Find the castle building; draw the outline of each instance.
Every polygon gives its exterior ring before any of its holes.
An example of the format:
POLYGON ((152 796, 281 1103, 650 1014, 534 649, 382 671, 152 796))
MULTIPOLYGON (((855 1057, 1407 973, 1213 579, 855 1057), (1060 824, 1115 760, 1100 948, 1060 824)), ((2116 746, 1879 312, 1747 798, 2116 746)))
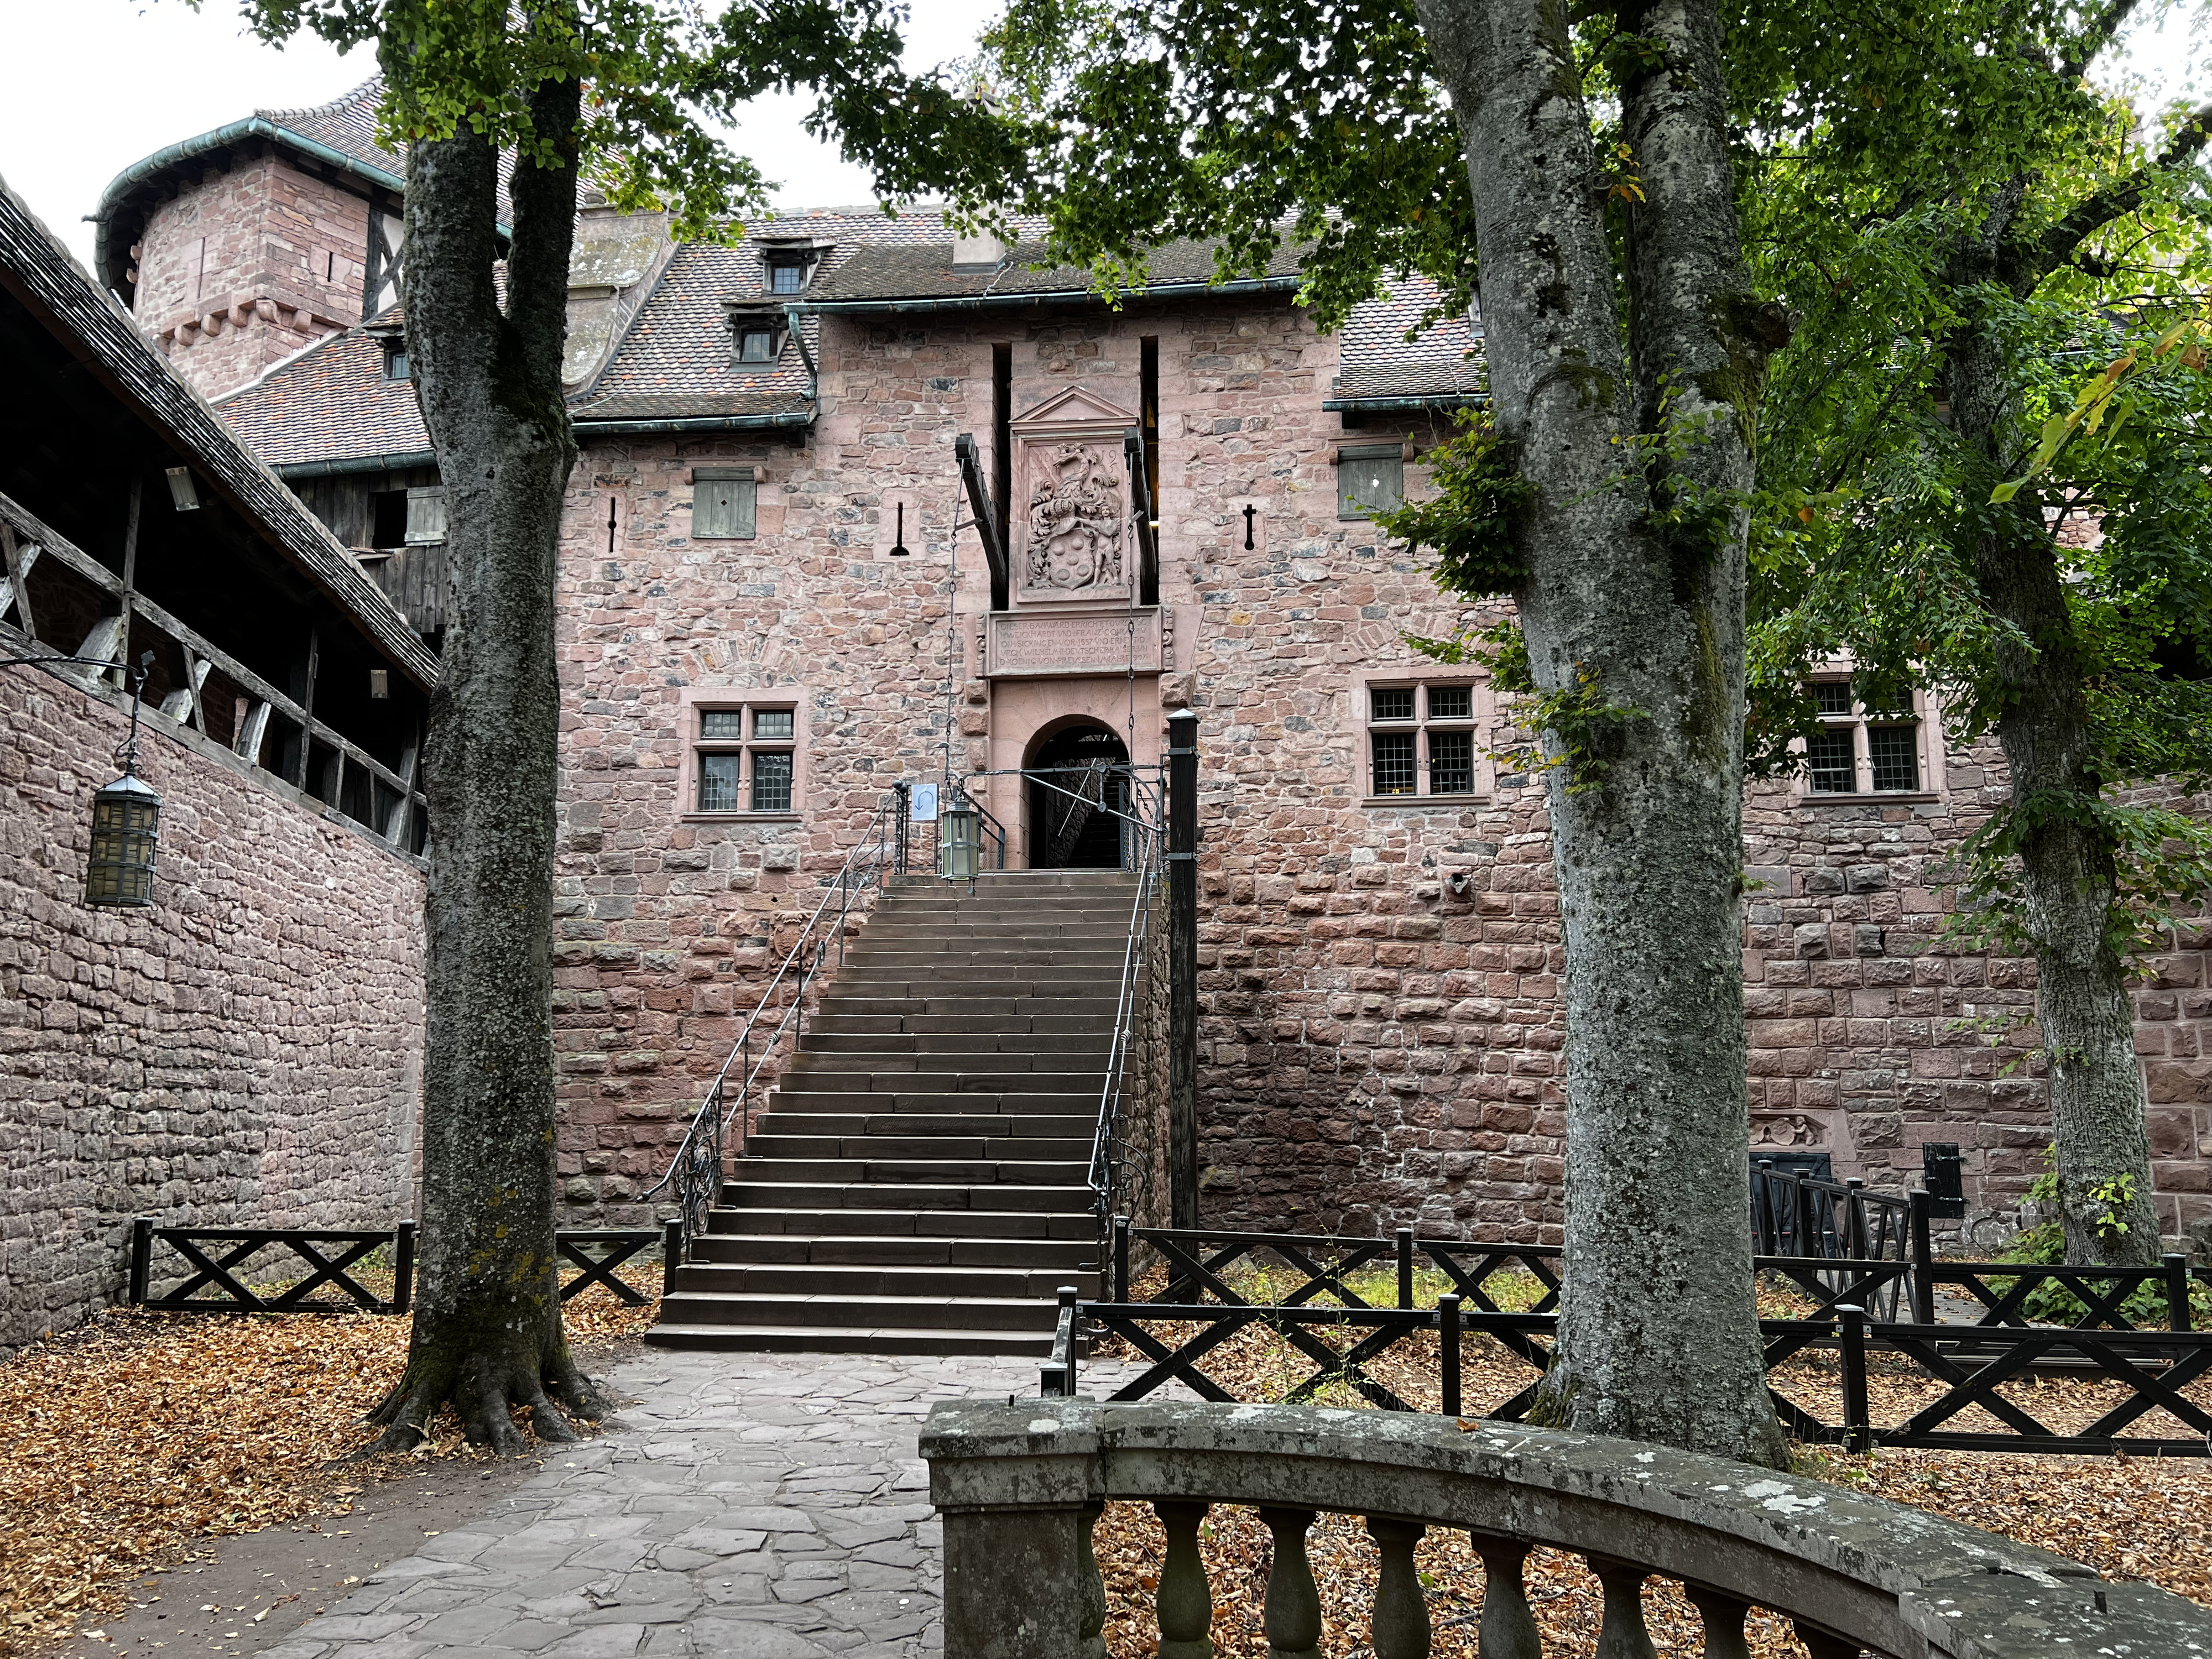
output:
MULTIPOLYGON (((1200 716, 1201 1164, 1207 1218, 1353 1231, 1402 1224, 1550 1237, 1560 1220, 1562 963, 1541 781, 1492 758, 1502 713, 1482 675, 1425 658, 1408 641, 1451 634, 1464 613, 1369 515, 1425 487, 1425 454, 1481 396, 1477 333, 1411 284, 1323 335, 1300 306, 1293 253, 1259 276, 1216 284, 1208 247, 1156 249, 1146 283, 1109 303, 1079 271, 1037 269, 1039 248, 959 237, 927 208, 781 214, 730 246, 672 243, 663 221, 588 205, 580 219, 566 379, 581 454, 569 483, 559 576, 562 752, 556 992, 565 1196, 578 1212, 634 1218, 757 994, 781 922, 803 909, 894 783, 969 778, 1016 868, 1115 856, 1057 836, 1020 772, 1092 756, 1156 763, 1172 710, 1200 716)), ((2033 963, 1942 948, 1940 866, 2005 789, 1995 750, 1947 745, 1938 709, 1863 710, 1841 671, 1821 684, 1824 727, 1802 778, 1753 788, 1747 803, 1746 951, 1754 1152, 1895 1189, 1919 1172, 1923 1143, 1959 1143, 1974 1215, 2008 1213, 2040 1165, 2049 1126, 2032 1029, 2033 963)), ((374 145, 370 87, 321 110, 262 115, 166 150, 123 174, 100 205, 100 276, 244 443, 284 478, 431 644, 443 629, 443 495, 412 391, 393 285, 401 161, 374 145)), ((2136 1000, 2161 1216, 2172 1234, 2212 1214, 2212 992, 2201 937, 2155 960, 2136 1000)))

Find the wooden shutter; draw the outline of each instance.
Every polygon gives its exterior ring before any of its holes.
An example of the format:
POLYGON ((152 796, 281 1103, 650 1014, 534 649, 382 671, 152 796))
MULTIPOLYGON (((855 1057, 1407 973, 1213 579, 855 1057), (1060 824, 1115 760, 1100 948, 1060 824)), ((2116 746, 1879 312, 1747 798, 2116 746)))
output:
POLYGON ((443 486, 410 488, 407 492, 407 513, 404 539, 409 545, 443 543, 447 538, 447 496, 443 486))
POLYGON ((756 535, 756 478, 752 468, 700 468, 694 471, 693 536, 696 538, 750 539, 756 535))

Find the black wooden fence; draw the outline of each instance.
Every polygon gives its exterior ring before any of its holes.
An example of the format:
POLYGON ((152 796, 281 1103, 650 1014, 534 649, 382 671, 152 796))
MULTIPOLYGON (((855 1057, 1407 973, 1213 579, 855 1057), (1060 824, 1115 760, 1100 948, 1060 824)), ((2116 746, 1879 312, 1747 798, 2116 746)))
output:
MULTIPOLYGON (((418 1224, 404 1220, 386 1231, 243 1227, 161 1227, 151 1218, 138 1217, 130 1225, 128 1302, 154 1311, 407 1314, 411 1305, 418 1224), (386 1297, 360 1282, 352 1271, 387 1247, 392 1291, 386 1297), (277 1250, 283 1272, 305 1268, 304 1277, 273 1290, 276 1269, 252 1266, 263 1251, 277 1250), (158 1296, 150 1288, 161 1270, 186 1275, 158 1296), (157 1264, 156 1252, 164 1246, 170 1255, 157 1264), (318 1295, 327 1285, 337 1296, 318 1295)), ((644 1305, 653 1296, 621 1276, 619 1269, 663 1237, 658 1230, 560 1230, 555 1237, 561 1261, 581 1270, 560 1290, 563 1303, 594 1283, 605 1285, 628 1305, 644 1305)))
MULTIPOLYGON (((1797 1439, 1844 1446, 2205 1456, 2212 1447, 2212 1415, 2180 1392, 2212 1370, 2212 1334, 2191 1329, 2190 1284, 2212 1279, 2174 1255, 2151 1269, 1981 1264, 1915 1264, 1912 1261, 1759 1256, 1756 1269, 1788 1277, 1816 1304, 1801 1317, 1760 1322, 1769 1374, 1802 1358, 1836 1372, 1837 1406, 1826 1415, 1786 1392, 1791 1382, 1769 1384, 1778 1414, 1797 1439), (2121 1397, 2089 1425, 2054 1426, 2000 1390, 2006 1383, 2052 1375, 2121 1384, 2121 1397), (1913 1302, 1938 1282, 1965 1286, 1984 1306, 1978 1322, 1871 1319, 1868 1307, 1910 1288, 1913 1302), (1869 1358, 1899 1380, 1942 1382, 1943 1392, 1891 1424, 1873 1421, 1868 1382, 1869 1358), (2019 1311, 2028 1291, 2044 1281, 2064 1285, 2087 1309, 2073 1327, 2030 1326, 2019 1311), (2169 1310, 2168 1329, 2137 1329, 2119 1310, 2119 1304, 2146 1281, 2162 1285, 2169 1310), (2156 1433, 2133 1431, 2149 1413, 2163 1412, 2175 1429, 2156 1433), (1960 1427, 1955 1419, 1978 1408, 1999 1427, 1960 1427)), ((1346 1386, 1383 1409, 1415 1409, 1368 1369, 1377 1357, 1422 1334, 1436 1334, 1442 1411, 1456 1417, 1464 1407, 1462 1345, 1470 1334, 1488 1337, 1529 1370, 1527 1387, 1481 1409, 1486 1417, 1519 1421, 1531 1407, 1556 1341, 1559 1247, 1419 1238, 1408 1229, 1389 1240, 1134 1228, 1117 1218, 1105 1300, 1079 1304, 1063 1295, 1062 1334, 1042 1380, 1048 1395, 1076 1391, 1079 1321, 1122 1339, 1149 1365, 1110 1397, 1134 1401, 1178 1381, 1204 1399, 1228 1403, 1237 1396, 1200 1362, 1249 1327, 1266 1326, 1312 1366, 1281 1398, 1296 1404, 1331 1386, 1346 1386), (1262 1304, 1243 1297, 1226 1276, 1243 1264, 1263 1264, 1303 1276, 1262 1304), (1151 1301, 1130 1300, 1132 1243, 1149 1248, 1166 1265, 1168 1286, 1151 1301), (1414 1306, 1416 1275, 1423 1264, 1443 1271, 1454 1286, 1432 1308, 1414 1306), (1346 1279, 1393 1264, 1395 1295, 1386 1303, 1359 1294, 1346 1279), (1359 1333, 1341 1348, 1319 1335, 1329 1326, 1359 1333)))

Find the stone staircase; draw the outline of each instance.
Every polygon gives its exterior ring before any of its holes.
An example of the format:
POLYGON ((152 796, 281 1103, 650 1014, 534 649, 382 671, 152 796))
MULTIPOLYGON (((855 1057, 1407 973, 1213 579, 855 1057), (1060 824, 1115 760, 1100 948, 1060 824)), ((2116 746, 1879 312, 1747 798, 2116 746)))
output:
POLYGON ((649 1340, 665 1346, 726 1350, 1048 1354, 1060 1285, 1097 1294, 1097 1231, 1088 1170, 1137 878, 1112 870, 987 874, 969 888, 923 877, 895 881, 845 955, 702 1235, 696 1238, 649 1340))

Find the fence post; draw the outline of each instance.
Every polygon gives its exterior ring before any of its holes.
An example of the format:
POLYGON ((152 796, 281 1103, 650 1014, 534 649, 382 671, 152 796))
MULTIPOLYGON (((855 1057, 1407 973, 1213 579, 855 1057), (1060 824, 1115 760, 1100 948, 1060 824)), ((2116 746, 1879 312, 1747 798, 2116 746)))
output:
POLYGON ((663 1298, 673 1294, 677 1287, 677 1275, 682 1263, 684 1248, 684 1221, 681 1215, 666 1219, 663 1224, 663 1298))
POLYGON ((1863 1191, 1865 1183, 1862 1177, 1846 1177, 1847 1197, 1844 1201, 1844 1213, 1842 1225, 1838 1230, 1838 1255, 1844 1259, 1863 1259, 1870 1254, 1863 1191))
POLYGON ((1197 714, 1186 708, 1169 716, 1168 784, 1169 850, 1166 858, 1170 890, 1170 1022, 1169 1164, 1172 1226, 1192 1231, 1199 1226, 1197 1073, 1197 714))
POLYGON ((2169 1306, 2169 1329, 2175 1332, 2185 1332, 2193 1329, 2193 1317, 2190 1302, 2191 1278, 2186 1255, 2167 1254, 2161 1256, 2166 1280, 2166 1296, 2169 1306))
POLYGON ((149 1285, 153 1217, 140 1216, 134 1218, 131 1224, 128 1269, 128 1303, 134 1306, 143 1305, 148 1298, 149 1285))
POLYGON ((1914 1322, 1925 1325, 1935 1323, 1932 1239, 1930 1229, 1930 1195, 1923 1189, 1909 1194, 1909 1215, 1910 1244, 1912 1263, 1912 1297, 1914 1322))
POLYGON ((412 1285, 418 1223, 411 1219, 402 1219, 394 1229, 394 1286, 392 1310, 394 1315, 405 1315, 410 1311, 412 1285))
POLYGON ((1758 1254, 1771 1256, 1780 1255, 1772 1215, 1771 1159, 1761 1159, 1757 1162, 1753 1178, 1758 1254))
POLYGON ((1126 1304, 1129 1301, 1130 1282, 1130 1237, 1131 1218, 1125 1214, 1113 1218, 1112 1296, 1117 1303, 1126 1304))
POLYGON ((1841 1367, 1844 1444, 1846 1450, 1856 1452, 1869 1449, 1871 1443, 1866 1370, 1866 1310, 1849 1304, 1837 1306, 1841 1367))
POLYGON ((1413 1305, 1413 1229, 1401 1226, 1395 1232, 1397 1286, 1397 1306, 1401 1310, 1410 1310, 1413 1305))
POLYGON ((1461 1320, 1461 1297, 1455 1293, 1439 1297, 1437 1315, 1441 1353, 1442 1411, 1444 1415, 1456 1417, 1462 1413, 1461 1320))

